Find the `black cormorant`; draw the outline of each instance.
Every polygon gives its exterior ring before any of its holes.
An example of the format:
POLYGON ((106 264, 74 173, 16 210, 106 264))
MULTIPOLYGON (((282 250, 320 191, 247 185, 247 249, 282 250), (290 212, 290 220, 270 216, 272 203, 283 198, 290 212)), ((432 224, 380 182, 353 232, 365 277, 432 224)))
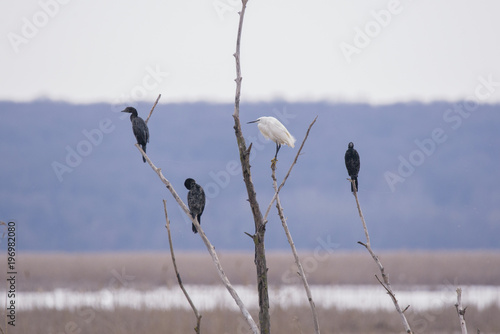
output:
MULTIPOLYGON (((195 180, 191 178, 187 178, 184 183, 185 186, 189 191, 187 196, 189 209, 192 217, 197 219, 199 224, 201 224, 201 216, 204 210, 205 204, 205 194, 203 188, 197 184, 195 180)), ((198 232, 195 225, 192 223, 192 230, 195 234, 198 232)))
MULTIPOLYGON (((149 130, 145 122, 142 118, 138 116, 138 113, 136 109, 132 107, 128 107, 121 111, 131 113, 130 119, 132 123, 133 132, 138 144, 142 147, 143 151, 146 152, 146 145, 149 141, 149 130)), ((146 162, 146 160, 143 156, 143 161, 146 162)))
MULTIPOLYGON (((348 145, 348 148, 345 154, 345 163, 348 173, 351 178, 351 179, 355 181, 356 191, 356 192, 359 190, 358 185, 358 175, 360 167, 360 160, 358 152, 354 149, 354 145, 351 141, 348 145)), ((351 191, 354 192, 353 186, 351 182, 351 191)))

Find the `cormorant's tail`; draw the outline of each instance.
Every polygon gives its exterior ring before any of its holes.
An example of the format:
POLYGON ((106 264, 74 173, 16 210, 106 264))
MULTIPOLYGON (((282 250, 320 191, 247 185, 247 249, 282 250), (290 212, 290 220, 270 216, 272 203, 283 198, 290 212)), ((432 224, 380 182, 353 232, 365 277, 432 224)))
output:
MULTIPOLYGON (((359 191, 358 182, 357 176, 355 177, 351 177, 351 179, 355 181, 356 189, 357 193, 359 191)), ((353 184, 351 182, 351 192, 354 192, 353 184)))
MULTIPOLYGON (((146 145, 141 145, 144 152, 146 153, 146 145)), ((146 160, 144 156, 142 156, 144 164, 146 161, 146 160)))
MULTIPOLYGON (((198 233, 196 226, 195 227, 194 223, 192 223, 192 229, 193 233, 196 233, 194 234, 198 233)), ((198 223, 201 224, 201 215, 198 215, 197 220, 198 218, 198 223)))

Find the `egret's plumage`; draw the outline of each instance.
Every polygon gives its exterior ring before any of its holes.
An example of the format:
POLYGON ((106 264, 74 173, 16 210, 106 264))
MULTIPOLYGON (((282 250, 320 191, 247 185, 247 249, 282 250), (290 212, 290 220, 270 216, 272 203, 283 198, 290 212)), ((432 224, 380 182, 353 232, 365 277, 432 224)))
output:
MULTIPOLYGON (((354 145, 351 141, 348 145, 348 148, 345 154, 345 163, 348 173, 351 178, 351 179, 355 181, 356 191, 358 191, 359 190, 358 185, 358 175, 360 168, 360 160, 358 152, 354 149, 354 145)), ((351 191, 354 192, 353 186, 351 182, 351 191)))
POLYGON ((268 116, 264 116, 257 119, 257 120, 249 122, 247 123, 258 123, 258 128, 265 138, 274 141, 276 144, 276 151, 275 160, 279 150, 283 144, 287 145, 293 149, 296 140, 288 131, 284 125, 277 119, 273 117, 268 116))
MULTIPOLYGON (((142 147, 143 151, 146 152, 146 145, 149 141, 149 130, 145 122, 142 118, 138 116, 138 113, 136 109, 132 107, 128 107, 121 111, 131 113, 130 118, 132 125, 133 132, 138 144, 142 147)), ((146 162, 145 158, 143 156, 143 162, 146 162)))
MULTIPOLYGON (((191 215, 193 218, 197 218, 199 224, 201 224, 201 216, 204 210, 205 204, 205 194, 203 189, 200 185, 199 186, 193 178, 187 178, 184 183, 185 187, 189 190, 187 198, 188 200, 188 206, 190 210, 191 215)), ((198 232, 195 225, 192 223, 192 230, 195 234, 198 232)))

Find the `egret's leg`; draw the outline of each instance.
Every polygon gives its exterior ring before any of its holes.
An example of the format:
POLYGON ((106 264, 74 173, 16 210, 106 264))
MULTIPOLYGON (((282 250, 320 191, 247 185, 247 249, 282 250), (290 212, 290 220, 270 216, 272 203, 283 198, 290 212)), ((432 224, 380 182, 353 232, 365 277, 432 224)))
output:
POLYGON ((281 145, 276 142, 276 152, 275 157, 271 160, 272 164, 273 169, 277 161, 277 155, 281 147, 281 145))
POLYGON ((281 147, 281 144, 280 144, 276 142, 276 152, 274 160, 277 160, 277 155, 281 147))

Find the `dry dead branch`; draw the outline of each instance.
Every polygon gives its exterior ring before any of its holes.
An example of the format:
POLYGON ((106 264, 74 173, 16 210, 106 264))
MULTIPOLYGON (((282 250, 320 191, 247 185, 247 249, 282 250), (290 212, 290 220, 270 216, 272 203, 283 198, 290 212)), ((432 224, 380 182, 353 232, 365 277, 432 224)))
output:
MULTIPOLYGON (((314 328, 316 334, 320 334, 319 322, 316 310, 315 303, 314 303, 305 272, 301 263, 296 249, 285 218, 284 215, 283 210, 278 193, 277 181, 275 173, 276 169, 276 163, 271 165, 272 172, 273 186, 275 190, 276 198, 276 205, 280 219, 289 243, 291 247, 292 252, 294 256, 295 262, 299 271, 298 273, 303 283, 310 305, 313 317, 314 328)), ((307 135, 304 141, 307 139, 307 135)))
POLYGON ((161 97, 161 94, 159 94, 149 114, 145 122, 147 124, 156 106, 158 102, 161 97))
POLYGON ((180 274, 177 268, 176 262, 171 235, 170 226, 170 222, 168 216, 166 204, 166 200, 163 200, 166 223, 165 226, 168 232, 168 237, 171 256, 173 265, 176 275, 177 280, 180 287, 192 309, 194 313, 197 320, 196 326, 194 329, 197 334, 201 334, 201 321, 202 315, 198 311, 191 299, 184 286, 182 282, 180 274))
POLYGON ((375 254, 372 249, 370 243, 370 239, 366 223, 360 206, 358 198, 355 184, 354 180, 348 179, 351 183, 355 190, 353 194, 355 198, 358 210, 358 212, 362 222, 366 238, 366 243, 359 241, 357 242, 364 246, 368 251, 379 268, 382 276, 382 281, 376 274, 375 276, 378 281, 384 288, 387 292, 391 298, 397 311, 401 318, 406 333, 411 334, 413 333, 408 322, 404 313, 409 307, 409 306, 402 310, 396 297, 392 289, 389 279, 388 274, 385 273, 385 270, 379 258, 375 254))
POLYGON ((138 144, 134 144, 138 149, 151 167, 159 177, 160 179, 165 185, 181 208, 191 220, 197 229, 211 256, 220 278, 232 297, 235 301, 245 319, 251 328, 254 334, 258 334, 259 330, 256 324, 227 277, 224 272, 214 247, 210 242, 204 232, 197 220, 198 219, 192 217, 188 208, 179 196, 169 181, 165 178, 160 169, 156 167, 147 155, 138 144))

